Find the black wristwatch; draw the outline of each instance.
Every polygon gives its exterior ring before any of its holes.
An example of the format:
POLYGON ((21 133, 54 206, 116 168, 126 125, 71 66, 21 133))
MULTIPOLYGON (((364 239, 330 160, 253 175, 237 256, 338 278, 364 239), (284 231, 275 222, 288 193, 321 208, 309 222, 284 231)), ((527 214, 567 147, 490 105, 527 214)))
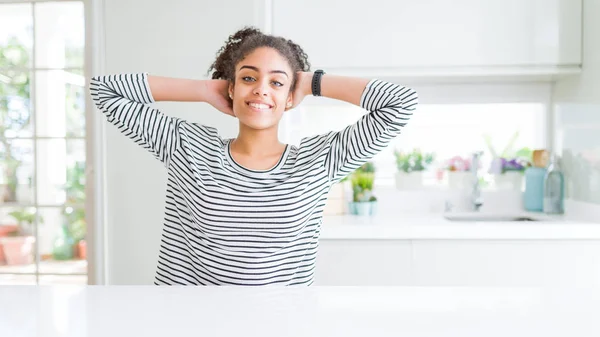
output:
POLYGON ((313 96, 321 96, 321 77, 326 73, 322 70, 320 69, 314 72, 312 80, 312 92, 313 96))

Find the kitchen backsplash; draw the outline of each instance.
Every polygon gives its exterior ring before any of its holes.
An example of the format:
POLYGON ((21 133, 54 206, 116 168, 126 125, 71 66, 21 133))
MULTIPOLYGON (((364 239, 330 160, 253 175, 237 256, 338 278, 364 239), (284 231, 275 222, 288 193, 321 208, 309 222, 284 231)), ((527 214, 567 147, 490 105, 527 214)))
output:
POLYGON ((600 204, 600 104, 589 104, 563 103, 556 106, 555 148, 562 157, 561 163, 566 176, 566 197, 578 201, 600 204))

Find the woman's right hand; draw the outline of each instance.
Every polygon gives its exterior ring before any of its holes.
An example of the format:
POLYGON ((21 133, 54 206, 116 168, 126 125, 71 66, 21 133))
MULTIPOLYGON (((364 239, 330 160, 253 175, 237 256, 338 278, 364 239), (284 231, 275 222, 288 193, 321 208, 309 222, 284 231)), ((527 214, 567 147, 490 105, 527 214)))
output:
POLYGON ((228 115, 235 117, 232 107, 232 101, 229 99, 228 94, 229 81, 225 80, 204 80, 205 87, 204 94, 205 102, 211 105, 220 111, 228 115))

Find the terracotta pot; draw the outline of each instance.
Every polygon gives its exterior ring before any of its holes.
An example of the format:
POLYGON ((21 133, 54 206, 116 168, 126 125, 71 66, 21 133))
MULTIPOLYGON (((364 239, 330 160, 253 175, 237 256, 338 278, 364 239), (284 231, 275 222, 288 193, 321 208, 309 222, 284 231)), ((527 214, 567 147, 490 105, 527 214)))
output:
POLYGON ((18 226, 16 225, 0 225, 0 237, 2 237, 6 236, 10 233, 15 231, 18 230, 18 226))
POLYGON ((84 240, 80 240, 77 245, 78 253, 78 257, 81 259, 85 260, 87 257, 87 248, 86 241, 84 240))
MULTIPOLYGON (((8 234, 18 230, 18 226, 16 225, 0 225, 0 238, 3 237, 7 236, 8 234)), ((4 253, 1 242, 0 243, 0 265, 4 264, 6 263, 4 253)))
POLYGON ((2 246, 4 253, 5 260, 7 265, 21 265, 32 264, 34 261, 34 248, 35 238, 32 236, 18 236, 16 237, 5 237, 1 238, 2 246))

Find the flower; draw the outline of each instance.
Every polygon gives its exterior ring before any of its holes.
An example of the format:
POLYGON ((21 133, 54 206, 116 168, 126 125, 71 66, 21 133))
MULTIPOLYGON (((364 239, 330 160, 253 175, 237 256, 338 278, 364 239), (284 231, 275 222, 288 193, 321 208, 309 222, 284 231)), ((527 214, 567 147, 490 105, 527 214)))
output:
POLYGON ((526 160, 522 158, 513 158, 509 159, 505 158, 496 158, 492 161, 489 172, 493 174, 502 174, 511 171, 515 171, 519 172, 524 171, 531 164, 526 160))
POLYGON ((454 156, 447 161, 446 168, 449 171, 469 171, 471 166, 471 163, 469 159, 460 157, 461 156, 454 156))

